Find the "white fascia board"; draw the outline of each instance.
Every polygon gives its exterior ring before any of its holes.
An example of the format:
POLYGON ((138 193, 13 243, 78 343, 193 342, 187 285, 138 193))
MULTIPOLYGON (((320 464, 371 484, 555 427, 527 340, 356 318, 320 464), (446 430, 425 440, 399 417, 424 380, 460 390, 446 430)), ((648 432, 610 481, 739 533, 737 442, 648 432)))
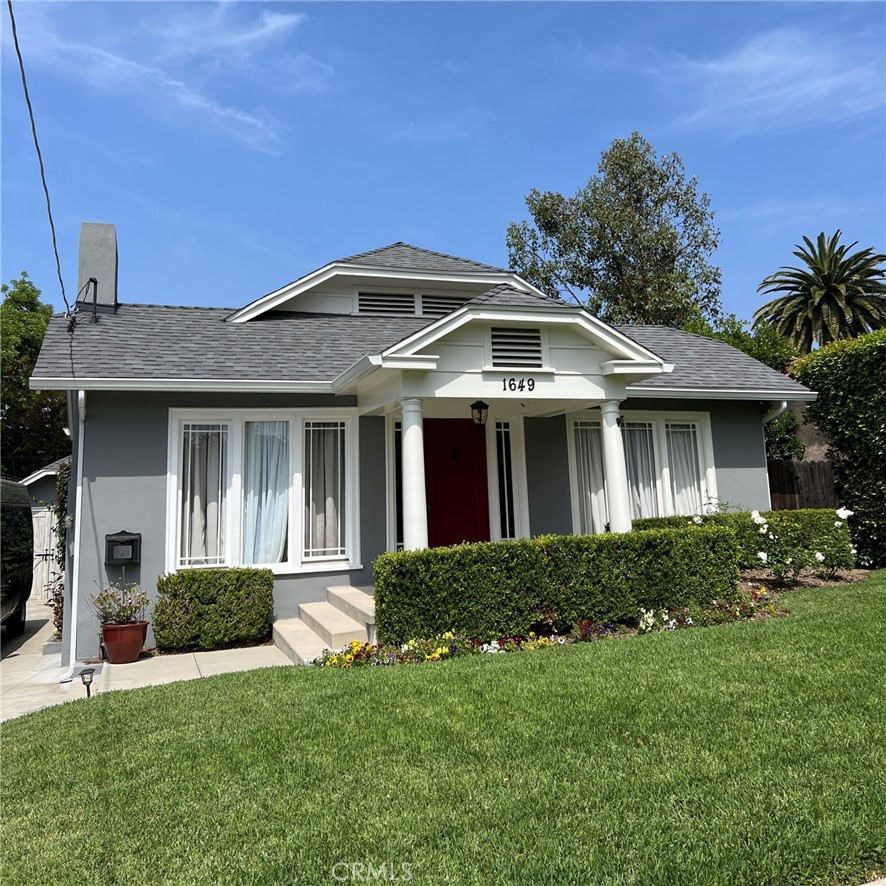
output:
POLYGON ((336 393, 331 381, 315 381, 252 379, 225 379, 163 378, 159 379, 141 378, 67 378, 31 377, 30 387, 35 390, 122 390, 201 392, 220 391, 243 392, 330 393, 336 393))
POLYGON ((641 395, 645 398, 678 399, 690 398, 736 400, 769 400, 812 401, 817 399, 817 391, 788 392, 769 389, 746 389, 708 388, 704 389, 694 388, 674 388, 644 387, 638 384, 628 385, 627 392, 628 396, 641 395))
POLYGON ((666 365, 660 357, 596 318, 584 310, 564 310, 561 306, 531 305, 518 307, 468 304, 397 343, 383 353, 384 358, 410 355, 473 320, 496 322, 517 322, 534 323, 543 322, 547 325, 571 325, 580 327, 590 339, 607 350, 614 351, 628 362, 652 363, 658 366, 666 365))
POLYGON ((510 272, 438 272, 404 269, 389 269, 351 264, 331 263, 258 299, 229 315, 226 322, 243 323, 258 316, 336 276, 349 277, 370 277, 385 281, 399 281, 428 283, 465 282, 469 283, 488 284, 490 289, 501 283, 520 284, 536 292, 535 288, 510 272))
POLYGON ((651 374, 668 374, 673 372, 674 364, 655 361, 612 360, 601 363, 602 375, 609 375, 617 374, 622 375, 642 374, 647 376, 651 374))
POLYGON ((52 469, 50 470, 43 468, 23 479, 19 482, 24 485, 28 485, 49 476, 57 476, 57 468, 52 469))
POLYGON ((334 264, 328 264, 282 287, 267 294, 239 309, 226 318, 226 322, 242 323, 271 309, 282 302, 329 279, 333 274, 334 264))
POLYGON ((353 385, 382 365, 382 360, 380 356, 370 356, 368 355, 361 358, 344 371, 332 381, 332 385, 336 392, 340 392, 345 389, 353 385))

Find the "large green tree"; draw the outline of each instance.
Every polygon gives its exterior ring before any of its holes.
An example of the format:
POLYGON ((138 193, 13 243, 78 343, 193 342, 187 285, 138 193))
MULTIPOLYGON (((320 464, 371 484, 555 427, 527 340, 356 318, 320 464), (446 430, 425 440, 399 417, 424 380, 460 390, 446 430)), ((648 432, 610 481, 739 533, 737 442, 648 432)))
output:
POLYGON ((652 145, 636 132, 626 139, 617 139, 602 153, 597 172, 573 197, 533 189, 525 199, 532 219, 508 225, 507 244, 511 267, 542 290, 586 304, 588 309, 607 322, 659 324, 680 327, 693 318, 716 319, 720 311, 720 269, 709 262, 719 240, 708 195, 699 191, 696 178, 687 179, 682 159, 676 152, 658 157, 652 145))
POLYGON ((56 392, 34 391, 29 388, 29 379, 35 365, 52 310, 51 306, 40 302, 41 292, 23 271, 20 277, 0 287, 3 299, 0 309, 0 376, 2 380, 2 394, 0 398, 0 459, 3 477, 21 479, 40 467, 70 453, 70 441, 63 431, 67 419, 66 402, 63 394, 56 392))
POLYGON ((839 243, 842 232, 838 230, 829 240, 821 232, 815 244, 804 236, 805 247, 798 245, 794 254, 804 263, 804 267, 783 267, 762 281, 757 290, 768 294, 782 293, 756 311, 754 316, 756 324, 767 324, 791 340, 802 353, 809 353, 815 343, 825 345, 838 340, 851 339, 886 326, 886 272, 881 266, 886 260, 886 255, 874 253, 872 248, 852 252, 858 241, 848 245, 839 243))

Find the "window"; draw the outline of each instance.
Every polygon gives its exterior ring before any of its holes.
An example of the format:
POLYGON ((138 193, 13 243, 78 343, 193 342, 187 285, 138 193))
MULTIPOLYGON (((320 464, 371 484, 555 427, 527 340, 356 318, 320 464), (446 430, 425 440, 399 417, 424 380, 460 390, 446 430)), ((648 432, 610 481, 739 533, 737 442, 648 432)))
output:
POLYGON ((514 500, 513 461, 511 441, 511 423, 507 421, 496 421, 495 425, 498 496, 499 500, 499 523, 501 539, 514 539, 518 537, 515 514, 514 500))
POLYGON ((657 479, 654 446, 653 426, 651 422, 634 423, 625 421, 623 427, 623 436, 629 491, 631 502, 631 519, 658 516, 658 508, 656 488, 657 479))
POLYGON ((344 556, 345 550, 345 424, 341 422, 312 422, 305 422, 304 466, 305 490, 304 551, 307 558, 344 556))
POLYGON ((278 573, 359 568, 356 435, 354 415, 337 410, 328 416, 296 410, 270 410, 261 414, 238 410, 172 410, 170 416, 167 570, 189 567, 253 565, 267 567, 278 573))
POLYGON ((286 561, 289 519, 290 480, 289 473, 289 421, 246 421, 245 426, 245 453, 243 535, 243 564, 275 564, 286 561))
MULTIPOLYGON (((708 415, 701 413, 680 414, 641 414, 626 410, 623 414, 622 434, 632 518, 701 514, 716 495, 716 483, 708 415)), ((602 532, 608 520, 608 503, 606 495, 601 423, 590 412, 572 416, 571 421, 570 464, 573 492, 573 519, 575 531, 582 533, 602 532)))
POLYGON ((608 517, 605 489, 601 427, 599 422, 575 420, 573 424, 575 462, 577 475, 578 523, 577 531, 584 534, 604 533, 608 517))
POLYGON ((666 424, 666 435, 672 498, 676 514, 703 514, 702 490, 703 486, 699 461, 699 451, 697 426, 692 423, 667 423, 666 424))
POLYGON ((224 424, 196 424, 188 423, 183 426, 182 439, 183 458, 180 521, 180 561, 183 566, 204 565, 219 565, 225 563, 226 521, 226 496, 228 485, 228 426, 224 424))

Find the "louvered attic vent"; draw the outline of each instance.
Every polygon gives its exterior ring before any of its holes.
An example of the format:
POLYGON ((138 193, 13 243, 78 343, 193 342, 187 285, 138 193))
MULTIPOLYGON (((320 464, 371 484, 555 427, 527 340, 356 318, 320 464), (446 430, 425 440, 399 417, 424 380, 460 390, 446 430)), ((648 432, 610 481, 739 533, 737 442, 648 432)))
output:
POLYGON ((469 300, 472 296, 450 295, 428 295, 426 294, 422 296, 422 315, 437 318, 442 317, 458 309, 469 300))
POLYGON ((373 315, 401 315, 405 314, 416 315, 415 295, 409 293, 362 293, 358 294, 358 313, 373 315))
POLYGON ((491 332, 492 358, 492 367, 513 368, 541 368, 543 364, 541 334, 540 329, 522 328, 500 328, 492 327, 491 332))

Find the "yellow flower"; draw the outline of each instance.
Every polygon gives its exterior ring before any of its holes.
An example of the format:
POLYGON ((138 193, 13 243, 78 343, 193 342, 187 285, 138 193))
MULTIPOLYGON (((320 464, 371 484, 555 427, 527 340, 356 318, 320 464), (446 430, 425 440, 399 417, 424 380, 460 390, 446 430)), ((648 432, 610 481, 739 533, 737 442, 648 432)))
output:
POLYGON ((345 657, 345 662, 349 662, 353 661, 354 657, 352 654, 347 654, 345 657))

